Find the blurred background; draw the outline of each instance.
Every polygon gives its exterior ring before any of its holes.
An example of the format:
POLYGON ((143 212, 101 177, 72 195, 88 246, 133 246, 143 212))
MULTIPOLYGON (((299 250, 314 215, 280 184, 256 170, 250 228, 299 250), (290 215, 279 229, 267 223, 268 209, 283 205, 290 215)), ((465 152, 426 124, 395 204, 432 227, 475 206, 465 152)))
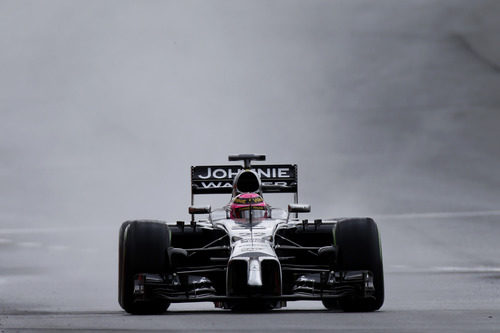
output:
MULTIPOLYGON (((311 217, 375 216, 382 231, 387 272, 396 271, 409 262, 414 268, 425 258, 460 266, 463 261, 487 257, 480 267, 499 267, 498 255, 500 180, 500 40, 500 1, 360 1, 4 1, 0 1, 0 250, 0 300, 4 310, 90 308, 118 310, 116 298, 118 228, 125 219, 154 218, 172 222, 188 218, 187 210, 190 200, 190 165, 227 164, 227 155, 239 153, 266 153, 268 163, 298 163, 300 201, 312 204, 311 217), (468 233, 480 232, 483 249, 477 254, 452 252, 468 242, 468 233), (436 251, 418 241, 422 227, 440 244, 436 251)), ((199 203, 211 203, 210 197, 202 197, 199 203)))

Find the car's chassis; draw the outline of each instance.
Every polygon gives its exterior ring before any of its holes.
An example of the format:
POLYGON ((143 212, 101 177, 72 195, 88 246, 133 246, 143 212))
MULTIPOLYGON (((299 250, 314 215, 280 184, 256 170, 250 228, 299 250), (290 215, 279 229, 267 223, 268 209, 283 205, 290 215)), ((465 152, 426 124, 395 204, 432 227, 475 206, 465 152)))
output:
POLYGON ((384 298, 382 256, 377 226, 371 218, 317 219, 311 224, 307 219, 299 220, 297 213, 310 212, 310 206, 297 204, 297 165, 271 165, 250 167, 250 160, 263 160, 263 156, 249 155, 230 156, 229 160, 244 160, 244 169, 234 166, 205 166, 192 168, 192 205, 188 211, 192 215, 191 224, 179 221, 174 226, 161 221, 142 220, 124 222, 120 228, 119 247, 119 303, 129 313, 155 313, 165 311, 169 304, 188 302, 213 302, 216 307, 234 309, 250 305, 262 308, 279 308, 285 306, 287 301, 321 301, 328 309, 340 308, 346 311, 374 311, 382 306, 384 298), (244 207, 247 214, 240 216, 233 214, 232 204, 215 210, 208 206, 194 206, 194 194, 211 194, 232 193, 232 203, 242 196, 260 199, 244 207), (294 193, 294 203, 288 205, 288 211, 275 208, 263 203, 262 192, 294 193), (195 220, 195 214, 209 214, 207 219, 195 220))
MULTIPOLYGON (((309 231, 309 237, 316 243, 321 241, 321 236, 328 233, 337 225, 331 221, 309 225, 305 222, 296 220, 287 224, 282 233, 275 233, 276 242, 271 252, 277 255, 276 273, 279 278, 279 284, 269 288, 264 285, 252 287, 247 286, 236 291, 230 287, 229 264, 231 256, 231 246, 225 245, 229 237, 223 236, 203 246, 195 248, 185 248, 181 250, 190 257, 202 254, 206 255, 203 261, 191 262, 192 266, 177 265, 175 270, 157 274, 139 273, 134 276, 134 302, 162 301, 168 303, 199 302, 214 302, 216 307, 231 308, 235 305, 256 303, 275 308, 286 306, 286 301, 313 300, 333 301, 342 298, 371 298, 374 294, 373 273, 367 270, 356 270, 344 271, 335 269, 336 254, 337 250, 335 246, 302 246, 296 242, 307 241, 306 233, 301 235, 294 241, 284 236, 288 232, 302 232, 309 231), (318 252, 326 249, 330 260, 319 259, 318 252), (324 264, 327 260, 331 264, 324 264)), ((236 277, 237 281, 247 281, 250 267, 246 267, 243 271, 237 272, 236 277)), ((176 231, 188 235, 197 228, 194 222, 192 229, 181 227, 182 231, 176 231)), ((171 248, 169 252, 172 259, 176 250, 171 248)), ((244 253, 244 258, 253 254, 244 253)))

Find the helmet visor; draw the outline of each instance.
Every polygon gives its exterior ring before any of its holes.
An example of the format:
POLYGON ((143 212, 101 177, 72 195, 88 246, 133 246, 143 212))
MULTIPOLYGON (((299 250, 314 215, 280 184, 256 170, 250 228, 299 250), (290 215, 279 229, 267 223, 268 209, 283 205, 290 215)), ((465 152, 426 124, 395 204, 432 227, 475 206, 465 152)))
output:
POLYGON ((250 219, 250 212, 252 219, 266 218, 267 216, 267 209, 263 206, 252 206, 250 209, 250 206, 242 206, 244 207, 239 207, 234 209, 233 214, 235 218, 248 219, 250 219))

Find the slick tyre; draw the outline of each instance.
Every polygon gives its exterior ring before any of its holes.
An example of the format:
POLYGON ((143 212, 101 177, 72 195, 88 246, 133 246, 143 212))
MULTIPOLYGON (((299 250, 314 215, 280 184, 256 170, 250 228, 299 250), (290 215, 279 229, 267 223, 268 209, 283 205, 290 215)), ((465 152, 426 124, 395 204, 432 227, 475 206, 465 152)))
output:
POLYGON ((376 311, 383 305, 384 299, 384 289, 383 266, 382 256, 379 233, 376 223, 370 218, 360 218, 358 219, 349 219, 341 221, 337 224, 335 231, 335 240, 338 251, 337 264, 337 270, 343 271, 362 270, 367 270, 372 272, 375 291, 374 297, 369 298, 347 297, 338 300, 338 306, 343 310, 349 312, 365 312, 376 311))
POLYGON ((127 221, 122 224, 119 234, 119 301, 120 305, 126 312, 134 314, 144 314, 163 313, 168 307, 170 303, 159 300, 142 300, 138 302, 134 300, 134 279, 136 274, 141 273, 147 273, 158 274, 166 271, 168 267, 168 260, 167 251, 169 244, 169 230, 167 225, 161 222, 153 221, 127 221))

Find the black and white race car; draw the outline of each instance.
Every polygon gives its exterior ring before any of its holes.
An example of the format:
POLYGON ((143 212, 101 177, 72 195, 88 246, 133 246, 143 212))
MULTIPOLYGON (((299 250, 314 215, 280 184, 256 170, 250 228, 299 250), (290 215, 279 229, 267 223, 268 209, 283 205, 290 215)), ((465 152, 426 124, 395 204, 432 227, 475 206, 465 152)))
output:
POLYGON ((371 218, 318 219, 311 221, 298 219, 298 213, 310 212, 310 205, 298 204, 297 165, 250 165, 253 160, 264 161, 265 155, 244 154, 229 156, 230 161, 243 161, 244 165, 195 166, 191 168, 192 204, 189 209, 192 218, 189 224, 179 220, 176 224, 149 220, 126 221, 122 224, 119 234, 119 304, 128 313, 160 313, 165 311, 172 302, 213 302, 217 308, 234 309, 250 307, 269 309, 286 306, 286 301, 309 300, 320 300, 326 308, 348 311, 376 311, 382 306, 384 299, 383 267, 380 240, 377 226, 371 218), (232 195, 229 204, 213 211, 210 206, 194 207, 194 195, 224 193, 232 195), (272 207, 264 201, 263 195, 269 193, 294 193, 294 203, 288 205, 288 211, 272 207), (206 219, 195 220, 195 214, 209 214, 206 219))

